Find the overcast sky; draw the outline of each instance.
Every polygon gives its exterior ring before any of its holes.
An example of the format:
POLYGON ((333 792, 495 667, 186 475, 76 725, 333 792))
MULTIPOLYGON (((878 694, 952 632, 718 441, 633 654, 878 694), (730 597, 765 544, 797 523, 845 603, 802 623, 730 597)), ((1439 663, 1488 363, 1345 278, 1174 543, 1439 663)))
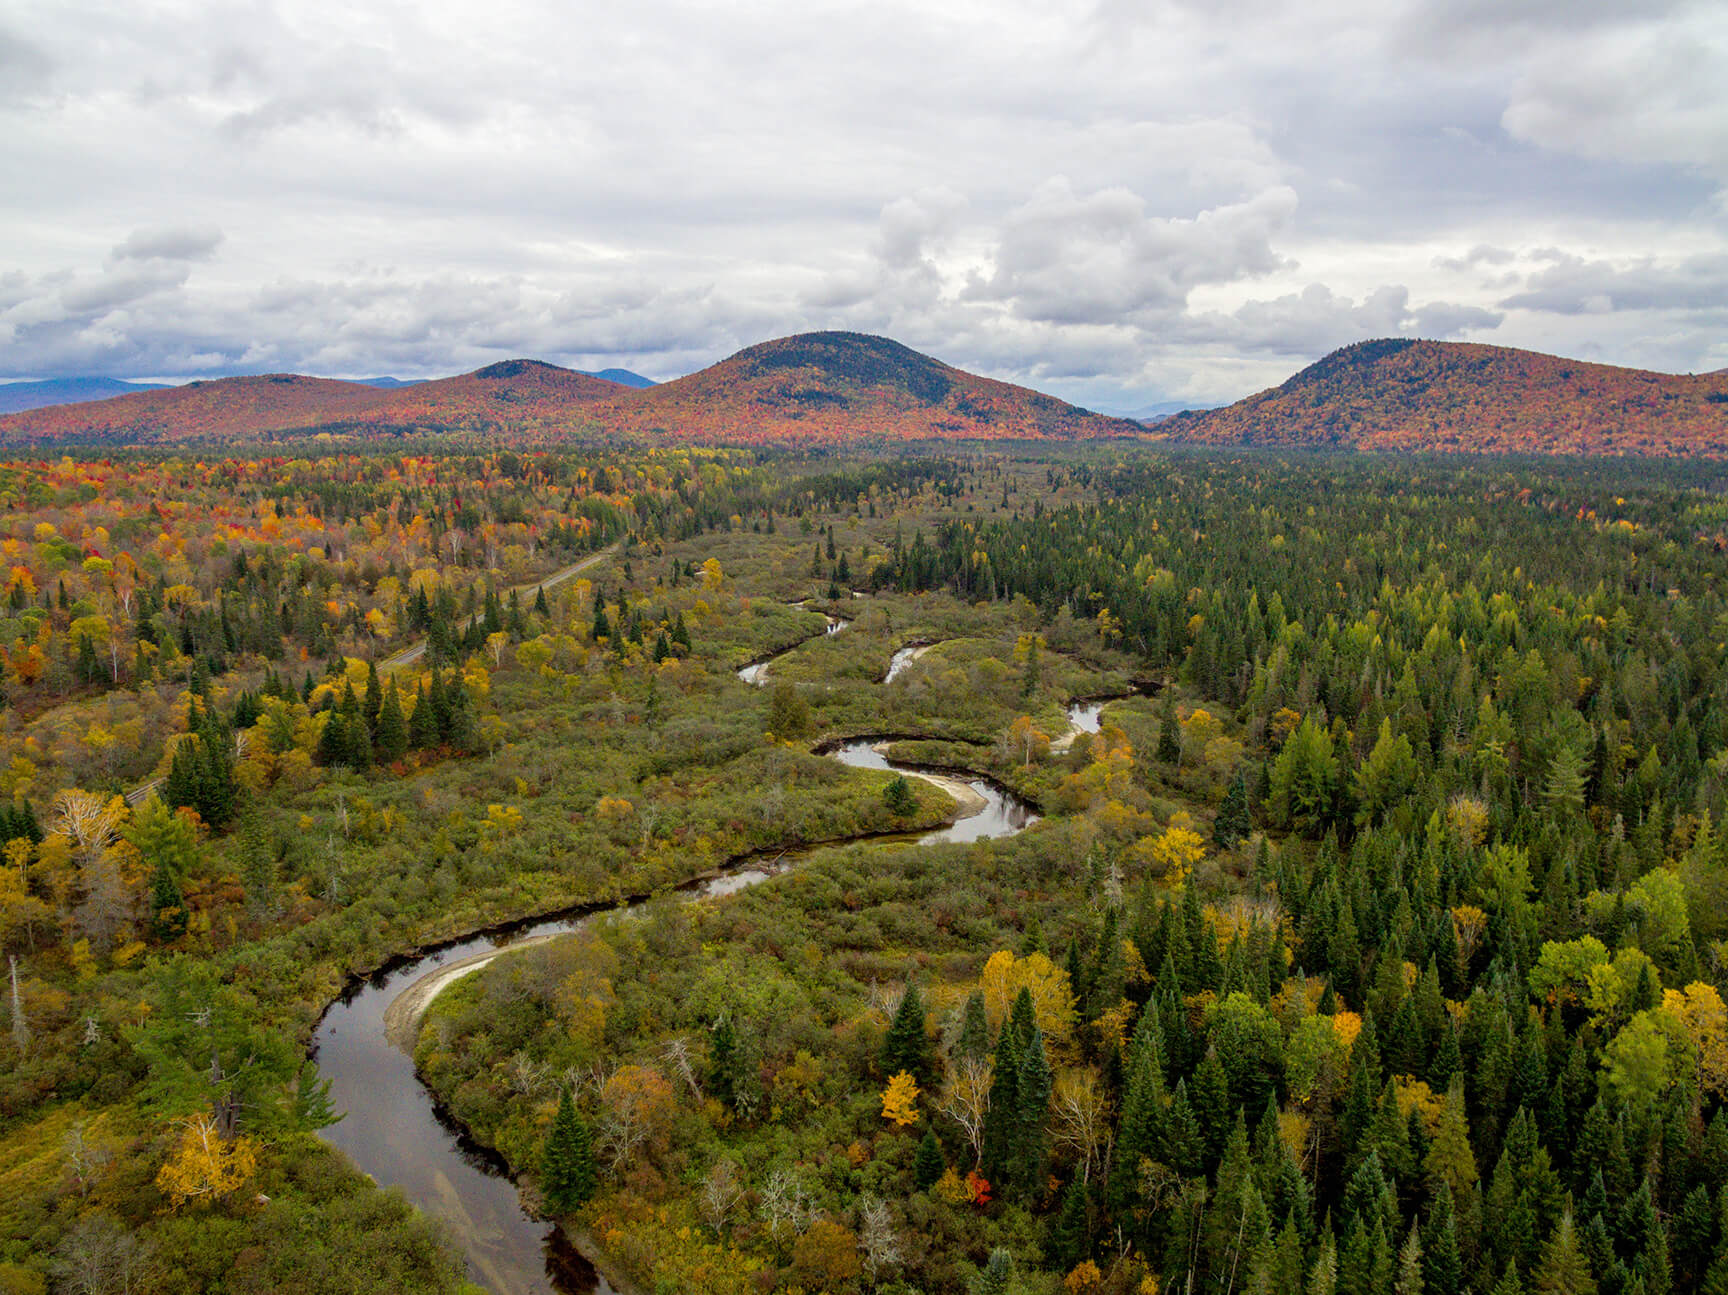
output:
POLYGON ((1339 344, 1404 334, 1494 342, 1680 372, 1728 367, 1728 11, 1722 0, 1021 0, 573 4, 565 1, 0 0, 0 376, 178 377, 288 370, 344 376, 448 374, 511 355, 674 377, 765 338, 821 327, 884 333, 956 364, 1111 409, 1231 399, 1273 383, 1339 344))

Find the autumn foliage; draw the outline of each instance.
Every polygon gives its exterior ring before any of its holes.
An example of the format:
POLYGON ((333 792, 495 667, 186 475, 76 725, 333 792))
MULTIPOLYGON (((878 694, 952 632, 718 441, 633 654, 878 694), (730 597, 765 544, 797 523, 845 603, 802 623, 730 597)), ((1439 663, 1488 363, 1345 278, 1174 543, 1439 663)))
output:
POLYGON ((1360 343, 1332 353, 1280 385, 1221 409, 1185 413, 1157 425, 1157 432, 1172 439, 1205 443, 1352 448, 1365 450, 1567 454, 1716 455, 1728 454, 1728 373, 1672 375, 1584 362, 1527 351, 1479 344, 1388 339, 1360 343))

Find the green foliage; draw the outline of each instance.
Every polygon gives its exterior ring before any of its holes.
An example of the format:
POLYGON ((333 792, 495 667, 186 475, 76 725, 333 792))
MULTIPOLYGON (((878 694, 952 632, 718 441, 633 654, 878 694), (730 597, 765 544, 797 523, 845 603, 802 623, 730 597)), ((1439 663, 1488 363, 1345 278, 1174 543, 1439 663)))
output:
POLYGON ((568 1214, 587 1201, 597 1184, 590 1130, 576 1109, 568 1088, 562 1088, 557 1110, 542 1147, 539 1166, 541 1187, 548 1209, 555 1214, 568 1214))

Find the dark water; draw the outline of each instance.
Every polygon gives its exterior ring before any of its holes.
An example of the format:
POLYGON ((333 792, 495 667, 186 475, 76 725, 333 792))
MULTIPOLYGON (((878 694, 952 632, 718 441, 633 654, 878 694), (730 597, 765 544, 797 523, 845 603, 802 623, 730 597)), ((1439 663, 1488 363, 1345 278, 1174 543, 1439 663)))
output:
MULTIPOLYGON (((413 1204, 446 1223, 465 1250, 472 1279, 498 1295, 616 1295, 556 1229, 523 1213, 502 1161, 470 1141, 438 1113, 428 1090, 415 1077, 412 1061, 385 1038, 384 1013, 392 1001, 419 978, 457 961, 534 937, 576 930, 587 917, 566 915, 523 924, 506 933, 482 934, 401 964, 361 983, 328 1009, 315 1034, 314 1049, 322 1075, 330 1080, 333 1105, 348 1116, 321 1133, 382 1185, 400 1187, 413 1204)), ((985 801, 984 808, 945 827, 907 839, 922 844, 1009 836, 1037 819, 1028 806, 983 779, 968 783, 985 801)), ((799 855, 782 851, 686 889, 693 899, 731 894, 793 867, 799 855)), ((832 757, 854 767, 901 770, 872 749, 868 738, 838 746, 832 757)))

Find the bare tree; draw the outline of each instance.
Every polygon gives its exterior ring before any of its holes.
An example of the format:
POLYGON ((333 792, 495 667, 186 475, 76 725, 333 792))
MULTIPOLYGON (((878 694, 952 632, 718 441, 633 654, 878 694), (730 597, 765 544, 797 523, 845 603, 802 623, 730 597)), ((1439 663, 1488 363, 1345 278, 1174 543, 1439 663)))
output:
POLYGON ((744 1187, 737 1165, 731 1160, 717 1160, 704 1182, 698 1205, 703 1222, 719 1237, 724 1236, 729 1218, 744 1195, 744 1187))
POLYGON ((702 1090, 696 1074, 690 1039, 685 1035, 676 1035, 667 1039, 662 1046, 662 1055, 670 1068, 690 1090, 693 1097, 700 1102, 702 1090))
POLYGON ((866 1195, 861 1199, 859 1241, 864 1253, 864 1268, 871 1280, 876 1281, 903 1262, 901 1238, 895 1227, 891 1211, 884 1201, 872 1195, 866 1195))
POLYGON ((19 980, 16 956, 9 956, 10 982, 11 1030, 14 1043, 21 1057, 27 1054, 31 1039, 31 1035, 25 1014, 19 980))
POLYGON ((105 952, 133 917, 133 901, 116 860, 105 850, 83 868, 84 898, 72 914, 78 930, 88 937, 96 951, 105 952))
POLYGON ((78 1121, 68 1130, 63 1140, 66 1169, 81 1196, 87 1195, 90 1184, 98 1177, 112 1157, 107 1150, 90 1142, 87 1137, 84 1122, 78 1121))
POLYGON ((802 1181, 795 1175, 785 1169, 777 1169, 768 1176, 761 1193, 758 1210, 775 1242, 783 1246, 788 1236, 802 1234, 814 1219, 814 1206, 802 1181))
POLYGON ((983 1127, 988 1110, 992 1067, 988 1057, 957 1056, 950 1057, 947 1067, 948 1082, 939 1101, 938 1110, 959 1125, 973 1153, 975 1167, 981 1160, 983 1127))
POLYGON ((51 1269, 55 1282, 54 1289, 67 1295, 131 1295, 142 1288, 147 1273, 148 1249, 116 1218, 104 1211, 83 1216, 62 1241, 51 1269))
POLYGON ((1109 1135, 1110 1107, 1108 1098, 1095 1069, 1088 1068, 1063 1071, 1057 1078, 1052 1096, 1053 1138, 1056 1145, 1071 1150, 1080 1161, 1083 1180, 1089 1181, 1099 1150, 1109 1135))

